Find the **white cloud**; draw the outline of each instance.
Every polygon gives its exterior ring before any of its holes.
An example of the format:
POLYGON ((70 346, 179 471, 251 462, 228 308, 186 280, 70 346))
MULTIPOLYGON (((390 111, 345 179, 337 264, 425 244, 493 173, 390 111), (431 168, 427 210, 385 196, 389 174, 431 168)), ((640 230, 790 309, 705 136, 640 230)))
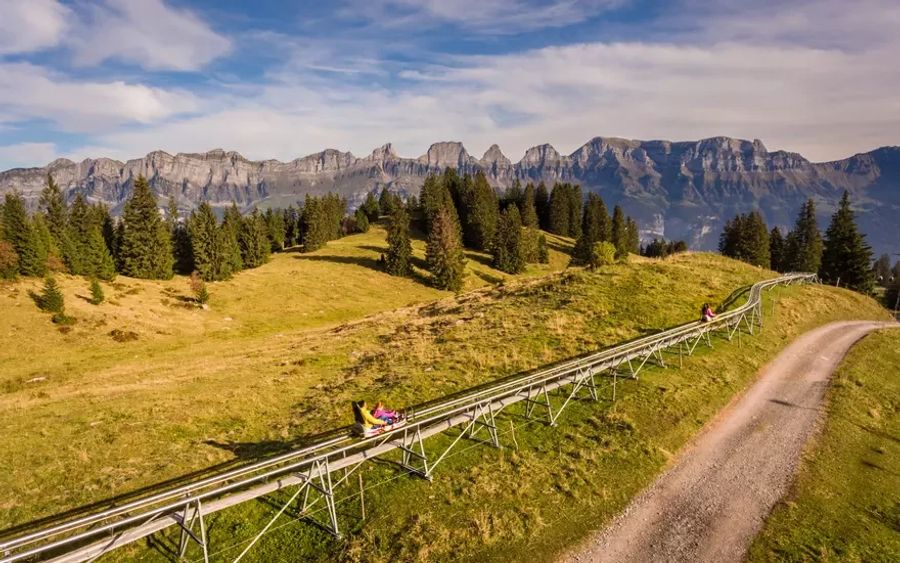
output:
POLYGON ((130 84, 120 81, 76 81, 61 75, 54 74, 40 67, 23 63, 0 63, 0 113, 8 120, 46 119, 56 123, 64 129, 72 131, 92 132, 105 131, 125 123, 137 123, 146 124, 179 114, 195 110, 199 104, 193 95, 184 91, 155 88, 140 84, 130 84))
POLYGON ((71 37, 70 42, 75 55, 75 62, 81 65, 94 65, 109 59, 114 59, 135 63, 144 68, 155 70, 174 70, 185 71, 196 70, 229 51, 231 47, 230 40, 211 29, 209 25, 189 10, 170 7, 161 0, 106 0, 106 4, 90 6, 87 12, 87 17, 78 33, 71 37))
POLYGON ((53 47, 59 43, 67 27, 66 20, 71 15, 69 9, 54 0, 0 0, 0 54, 11 54, 31 52, 53 47))
POLYGON ((26 167, 43 166, 55 159, 58 153, 56 147, 53 143, 22 143, 12 145, 0 146, 0 162, 6 168, 26 167))

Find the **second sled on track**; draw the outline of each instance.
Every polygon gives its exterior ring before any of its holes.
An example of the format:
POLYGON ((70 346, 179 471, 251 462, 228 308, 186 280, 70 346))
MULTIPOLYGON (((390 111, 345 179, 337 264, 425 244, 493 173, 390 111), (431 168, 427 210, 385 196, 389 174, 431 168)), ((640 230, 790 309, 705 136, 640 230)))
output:
POLYGON ((362 437, 367 438, 373 437, 402 427, 406 425, 407 421, 406 417, 400 417, 394 422, 385 425, 366 428, 359 424, 356 424, 354 428, 356 434, 362 437))

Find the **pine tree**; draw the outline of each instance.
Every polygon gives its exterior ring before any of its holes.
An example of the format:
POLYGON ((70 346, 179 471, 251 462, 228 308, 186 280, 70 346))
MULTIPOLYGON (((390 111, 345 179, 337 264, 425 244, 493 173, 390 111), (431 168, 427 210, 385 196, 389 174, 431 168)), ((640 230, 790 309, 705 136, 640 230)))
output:
POLYGON ((190 285, 192 292, 195 296, 195 300, 199 305, 203 306, 208 303, 210 296, 205 282, 198 272, 193 272, 190 277, 190 285))
POLYGON ((867 294, 873 291, 873 275, 870 267, 872 251, 865 240, 865 236, 858 231, 849 199, 849 193, 845 191, 825 235, 821 267, 819 271, 820 277, 824 283, 836 284, 840 279, 840 285, 867 294))
POLYGON ((581 235, 577 240, 573 250, 572 263, 584 265, 590 262, 593 251, 594 243, 601 241, 608 241, 610 237, 610 222, 605 205, 601 197, 596 194, 590 193, 583 211, 581 235))
POLYGON ((329 239, 328 226, 328 216, 324 200, 307 195, 304 204, 301 217, 303 225, 303 238, 304 252, 310 252, 323 247, 329 239))
POLYGON ((285 246, 285 228, 283 215, 280 211, 270 208, 265 211, 264 218, 265 226, 267 230, 267 236, 270 246, 270 252, 280 252, 284 250, 285 246))
POLYGON ((123 214, 124 231, 119 250, 123 274, 132 277, 151 279, 170 279, 173 274, 173 262, 170 235, 160 215, 156 198, 143 176, 139 176, 134 184, 132 195, 125 204, 123 214))
POLYGON ((82 194, 78 193, 72 203, 69 213, 69 233, 70 241, 69 258, 67 263, 72 274, 79 275, 91 275, 88 270, 87 257, 88 240, 92 229, 94 216, 89 205, 82 194))
POLYGON ((399 197, 391 193, 387 188, 383 188, 378 201, 379 209, 381 215, 390 215, 396 207, 400 204, 399 197))
POLYGON ((523 226, 533 228, 539 228, 539 222, 536 208, 535 191, 534 185, 530 183, 526 185, 523 195, 520 210, 523 226))
POLYGON ((43 257, 45 266, 48 271, 65 271, 65 266, 60 259, 54 243, 47 223, 43 214, 39 212, 33 215, 30 221, 34 235, 39 255, 43 257))
POLYGON ((524 194, 522 189, 520 180, 516 179, 511 187, 509 187, 504 194, 500 202, 501 210, 510 205, 515 205, 519 208, 521 217, 521 209, 524 202, 524 194))
POLYGON ((496 195, 488 183, 484 174, 479 171, 472 182, 471 187, 461 194, 462 204, 460 215, 463 221, 463 241, 466 246, 478 250, 488 251, 495 236, 498 220, 499 206, 496 195))
POLYGON ((629 245, 627 229, 627 225, 624 214, 620 206, 616 205, 614 208, 611 229, 611 242, 616 249, 615 256, 617 260, 623 260, 627 258, 629 250, 629 245))
POLYGON ((640 235, 639 228, 635 220, 630 216, 626 218, 627 248, 630 253, 640 254, 640 235))
POLYGON ((770 267, 770 245, 768 228, 758 211, 753 211, 745 215, 739 215, 727 222, 720 237, 719 251, 724 255, 762 267, 766 268, 770 267))
POLYGON ((780 272, 786 272, 788 268, 786 266, 786 254, 785 241, 780 229, 776 225, 770 232, 769 241, 771 269, 780 272))
MULTIPOLYGON (((420 205, 422 209, 424 227, 427 233, 431 231, 431 226, 436 215, 443 209, 447 209, 456 228, 459 230, 460 220, 456 205, 453 200, 453 197, 447 187, 447 181, 442 177, 432 176, 427 177, 424 182, 420 196, 420 205)), ((451 177, 456 177, 454 173, 451 177)))
POLYGON ((116 276, 116 269, 114 260, 107 247, 101 231, 101 225, 94 225, 91 230, 85 245, 83 257, 85 270, 85 275, 107 281, 113 280, 116 276))
POLYGON ((43 276, 47 270, 47 250, 42 243, 25 209, 24 203, 19 195, 15 193, 6 193, 4 203, 1 223, 3 228, 2 238, 11 244, 17 257, 19 273, 25 276, 43 276))
POLYGON ((539 222, 539 227, 543 230, 550 231, 550 196, 547 188, 544 182, 540 182, 535 191, 535 206, 539 222))
POLYGON ((873 266, 873 271, 875 282, 879 285, 886 287, 889 283, 892 274, 891 269, 890 258, 888 254, 884 253, 878 258, 873 266))
POLYGON ((47 277, 43 288, 38 300, 38 304, 41 310, 48 312, 64 315, 64 297, 56 281, 53 277, 47 277))
POLYGON ((581 226, 583 203, 582 191, 580 185, 568 184, 566 193, 568 200, 569 221, 570 231, 569 236, 577 239, 581 234, 581 226))
POLYGON ((104 293, 100 284, 96 278, 92 278, 90 285, 90 291, 91 295, 90 302, 91 304, 98 305, 102 303, 105 299, 104 293))
POLYGON ((243 269, 243 260, 239 241, 241 229, 243 224, 243 218, 234 201, 232 205, 225 211, 222 222, 219 229, 220 246, 223 260, 223 273, 226 279, 243 269))
POLYGON ((810 198, 802 207, 798 215, 794 229, 786 236, 784 254, 782 266, 785 271, 811 272, 817 272, 821 264, 823 245, 816 218, 815 203, 810 198))
POLYGON ((411 263, 412 249, 409 232, 410 228, 410 217, 404 206, 398 206, 390 216, 387 237, 388 248, 385 258, 385 269, 389 274, 397 276, 408 276, 411 272, 411 263))
POLYGON ((211 281, 228 279, 233 272, 226 266, 222 246, 223 236, 220 232, 216 218, 210 204, 204 201, 191 213, 187 225, 194 265, 199 276, 206 281, 211 281))
POLYGON ((448 207, 443 207, 435 214, 427 240, 426 259, 433 278, 434 285, 440 289, 455 291, 461 290, 465 273, 465 261, 458 229, 448 207))
POLYGON ((71 241, 68 224, 68 212, 63 194, 51 175, 47 174, 47 184, 41 193, 39 203, 45 217, 52 241, 48 248, 51 262, 55 258, 61 260, 71 271, 70 256, 72 252, 71 241))
POLYGON ((285 209, 283 213, 285 248, 290 248, 300 243, 299 228, 298 222, 299 220, 299 215, 296 209, 292 204, 285 209))
POLYGON ((524 270, 526 261, 523 253, 521 220, 517 205, 509 205, 501 212, 492 248, 493 256, 492 267, 507 273, 516 274, 524 270))
POLYGON ((271 245, 268 234, 268 229, 264 216, 259 212, 258 208, 254 208, 251 214, 243 217, 239 233, 239 243, 242 260, 242 267, 246 269, 255 268, 269 261, 271 245))
POLYGON ((354 214, 355 230, 360 233, 368 232, 370 225, 368 217, 364 210, 362 208, 358 208, 354 214))
POLYGON ((538 239, 538 262, 544 264, 549 263, 549 252, 547 240, 545 235, 541 233, 538 239))
POLYGON ((572 231, 570 224, 570 212, 568 188, 566 184, 558 183, 554 185, 550 198, 549 205, 547 230, 555 234, 563 236, 570 236, 572 231))

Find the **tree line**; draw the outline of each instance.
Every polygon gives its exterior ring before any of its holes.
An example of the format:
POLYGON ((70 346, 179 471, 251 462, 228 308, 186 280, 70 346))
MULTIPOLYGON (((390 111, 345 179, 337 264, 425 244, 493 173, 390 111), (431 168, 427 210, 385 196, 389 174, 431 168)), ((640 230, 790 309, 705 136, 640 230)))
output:
POLYGON ((793 229, 784 235, 778 227, 769 230, 759 211, 738 215, 726 223, 719 240, 719 249, 722 254, 759 266, 782 272, 796 271, 816 272, 824 283, 837 284, 864 293, 872 293, 875 277, 872 265, 872 251, 856 224, 849 197, 849 192, 845 191, 824 235, 820 233, 816 218, 814 201, 810 199, 801 207, 793 229))

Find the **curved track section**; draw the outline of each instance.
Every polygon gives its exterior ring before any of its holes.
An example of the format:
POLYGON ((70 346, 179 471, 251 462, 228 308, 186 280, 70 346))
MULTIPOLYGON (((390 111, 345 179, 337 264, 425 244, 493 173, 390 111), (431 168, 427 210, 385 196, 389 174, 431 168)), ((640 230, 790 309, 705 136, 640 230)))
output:
MULTIPOLYGON (((394 450, 401 452, 401 465, 408 471, 430 480, 435 470, 461 438, 474 438, 480 431, 493 446, 500 447, 495 417, 509 405, 525 402, 525 415, 554 425, 571 401, 583 395, 599 401, 601 391, 609 391, 613 401, 619 377, 634 378, 648 364, 665 366, 664 351, 690 356, 700 342, 711 346, 711 335, 721 335, 730 340, 741 330, 751 334, 762 326, 762 292, 775 286, 817 281, 814 274, 795 273, 753 284, 744 305, 722 313, 709 323, 692 322, 539 370, 507 377, 436 401, 408 408, 408 425, 376 437, 361 439, 354 436, 350 427, 339 429, 306 447, 196 480, 185 485, 161 489, 134 501, 62 521, 0 541, 0 563, 31 561, 73 562, 89 560, 174 525, 181 528, 181 555, 190 543, 198 544, 208 562, 209 545, 204 516, 285 488, 295 491, 277 516, 294 503, 302 504, 301 515, 323 502, 328 519, 316 523, 340 537, 333 491, 364 463, 394 450), (426 438, 451 429, 459 430, 449 446, 429 454, 425 446, 426 438)), ((266 532, 268 526, 248 545, 247 550, 266 532)))

